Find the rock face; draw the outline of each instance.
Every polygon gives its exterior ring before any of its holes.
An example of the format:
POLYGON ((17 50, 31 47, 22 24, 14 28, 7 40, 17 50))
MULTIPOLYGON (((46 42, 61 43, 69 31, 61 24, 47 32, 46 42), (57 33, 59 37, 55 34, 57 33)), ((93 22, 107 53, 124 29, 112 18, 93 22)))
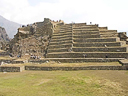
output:
POLYGON ((9 42, 10 40, 4 28, 0 27, 0 41, 2 41, 9 42))
POLYGON ((51 21, 50 19, 46 18, 45 18, 43 22, 38 22, 31 24, 33 25, 22 26, 22 28, 19 28, 17 33, 11 41, 10 44, 10 50, 9 50, 13 55, 14 56, 21 56, 23 57, 28 56, 30 59, 30 56, 36 56, 45 57, 49 43, 49 42, 51 38, 55 28, 57 24, 61 24, 63 23, 62 21, 58 22, 51 21))
POLYGON ((4 28, 0 27, 0 49, 5 50, 6 50, 6 46, 7 44, 10 40, 10 39, 7 34, 4 28))

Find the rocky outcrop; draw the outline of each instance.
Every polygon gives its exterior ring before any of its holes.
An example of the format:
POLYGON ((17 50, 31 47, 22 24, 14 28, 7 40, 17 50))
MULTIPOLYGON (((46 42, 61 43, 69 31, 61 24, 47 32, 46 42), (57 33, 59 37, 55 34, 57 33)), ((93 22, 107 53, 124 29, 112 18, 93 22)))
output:
POLYGON ((4 50, 6 46, 6 45, 10 40, 10 39, 7 34, 4 28, 0 27, 0 49, 3 49, 4 50))
POLYGON ((45 18, 43 22, 36 22, 31 25, 23 26, 20 28, 18 28, 18 32, 17 33, 11 41, 10 44, 10 50, 9 48, 10 53, 14 56, 19 56, 31 58, 29 57, 32 56, 45 57, 49 43, 50 40, 55 29, 57 24, 63 24, 63 21, 56 22, 49 20, 51 19, 45 18))
POLYGON ((10 41, 10 40, 4 28, 0 27, 0 41, 5 41, 6 42, 10 41))

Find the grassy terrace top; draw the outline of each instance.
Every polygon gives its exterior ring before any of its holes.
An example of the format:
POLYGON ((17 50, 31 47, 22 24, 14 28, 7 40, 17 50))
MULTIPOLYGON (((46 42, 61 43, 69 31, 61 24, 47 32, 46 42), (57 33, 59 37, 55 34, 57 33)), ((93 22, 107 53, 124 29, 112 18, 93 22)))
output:
POLYGON ((56 54, 60 54, 71 53, 82 53, 80 54, 85 53, 118 53, 116 54, 120 53, 124 54, 123 53, 125 54, 127 52, 117 52, 119 53, 115 52, 53 52, 51 53, 47 53, 50 54, 54 54, 52 53, 56 54))
POLYGON ((86 63, 59 63, 51 61, 52 62, 37 64, 39 63, 29 63, 19 64, 21 63, 17 64, 12 64, 2 65, 5 66, 34 66, 47 67, 80 67, 93 66, 120 66, 122 65, 117 62, 101 63, 90 63, 92 62, 86 63))
POLYGON ((86 66, 84 67, 89 66, 120 66, 122 65, 117 62, 101 63, 90 63, 92 62, 86 63, 61 63, 51 62, 47 62, 49 63, 35 64, 31 64, 27 63, 29 64, 26 63, 25 65, 34 66, 49 67, 83 67, 86 66))
MULTIPOLYGON (((118 63, 120 62, 111 62, 101 63, 103 62, 97 63, 92 62, 86 63, 60 63, 52 61, 48 62, 42 63, 41 64, 37 63, 27 63, 19 64, 21 63, 17 64, 6 64, 1 66, 10 67, 24 66, 34 66, 47 67, 81 67, 94 66, 120 66, 122 65, 118 63)), ((14 61, 19 61, 19 59, 18 59, 14 61)), ((21 58, 20 62, 22 60, 21 58)))

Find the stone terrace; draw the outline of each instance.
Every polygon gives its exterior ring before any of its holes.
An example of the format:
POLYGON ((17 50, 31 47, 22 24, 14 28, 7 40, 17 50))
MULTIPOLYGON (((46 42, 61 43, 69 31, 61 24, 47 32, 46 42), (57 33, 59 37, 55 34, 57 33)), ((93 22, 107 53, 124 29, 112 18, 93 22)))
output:
POLYGON ((48 48, 48 52, 46 57, 48 60, 64 62, 72 62, 70 63, 77 62, 113 62, 124 59, 124 58, 128 58, 128 48, 125 41, 120 41, 120 39, 118 36, 117 30, 108 30, 107 27, 98 27, 98 25, 88 25, 85 23, 77 23, 73 24, 67 24, 59 26, 54 32, 48 48))

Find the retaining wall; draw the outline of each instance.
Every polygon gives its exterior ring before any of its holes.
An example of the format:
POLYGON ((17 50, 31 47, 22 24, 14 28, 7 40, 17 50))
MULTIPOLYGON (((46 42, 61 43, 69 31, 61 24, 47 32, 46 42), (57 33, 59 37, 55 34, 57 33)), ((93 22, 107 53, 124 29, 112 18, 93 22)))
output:
POLYGON ((53 53, 47 54, 47 58, 84 58, 84 54, 88 55, 85 57, 88 58, 105 58, 107 54, 108 58, 128 58, 128 53, 124 52, 109 52, 111 53, 107 52, 100 52, 102 53, 98 52, 93 52, 95 53, 89 52, 91 53, 87 52, 89 53, 86 52, 82 53, 84 52, 79 53, 81 52, 71 52, 69 53, 65 52, 67 53, 63 53, 51 54, 53 53))
POLYGON ((101 38, 103 39, 99 38, 101 39, 97 38, 91 39, 87 39, 81 38, 83 39, 74 39, 74 42, 115 42, 119 41, 119 38, 101 38))
POLYGON ((24 70, 24 66, 17 67, 5 66, 1 66, 0 68, 0 72, 22 72, 24 70))
POLYGON ((123 59, 121 57, 120 59, 114 58, 66 58, 68 59, 64 58, 50 58, 48 59, 49 58, 42 60, 36 60, 30 59, 29 62, 34 63, 43 63, 51 61, 57 62, 68 63, 77 63, 90 62, 118 62, 118 61, 123 59))
POLYGON ((65 48, 72 47, 70 43, 69 45, 68 43, 64 45, 60 44, 55 46, 54 45, 50 45, 48 49, 52 49, 59 48, 65 48))
POLYGON ((99 42, 101 43, 74 43, 73 46, 76 47, 105 47, 106 44, 107 47, 114 46, 120 46, 125 44, 124 42, 124 44, 120 42, 115 42, 109 43, 105 42, 107 43, 103 42, 99 42))
POLYGON ((94 66, 80 67, 47 67, 33 66, 25 66, 25 70, 31 70, 44 71, 52 71, 57 70, 68 71, 72 71, 75 70, 73 71, 78 70, 128 70, 128 65, 127 67, 125 66, 94 66))
POLYGON ((78 35, 72 37, 77 38, 100 38, 100 35, 96 35, 98 34, 94 35, 86 35, 76 36, 78 35))
POLYGON ((88 48, 84 47, 86 48, 73 48, 73 51, 76 52, 126 52, 127 50, 127 48, 125 47, 121 47, 119 48, 120 47, 113 48, 115 47, 111 48, 112 47, 108 48, 88 48))

